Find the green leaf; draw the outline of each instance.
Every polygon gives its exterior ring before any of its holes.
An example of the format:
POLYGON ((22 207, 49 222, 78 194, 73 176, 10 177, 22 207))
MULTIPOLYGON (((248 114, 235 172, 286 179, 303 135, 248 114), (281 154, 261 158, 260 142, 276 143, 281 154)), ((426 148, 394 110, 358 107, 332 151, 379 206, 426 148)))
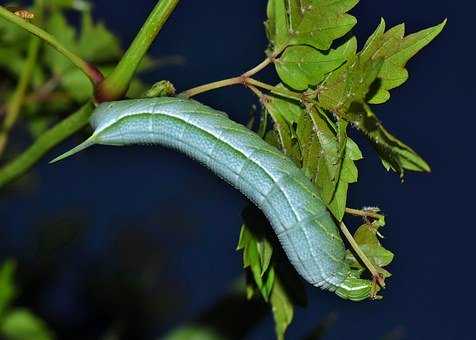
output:
POLYGON ((6 315, 0 325, 0 331, 8 340, 28 340, 32 339, 37 340, 49 340, 54 339, 52 334, 44 322, 34 315, 29 311, 25 309, 16 309, 6 315))
POLYGON ((288 327, 293 320, 294 310, 292 299, 288 295, 283 285, 279 279, 276 279, 271 295, 270 301, 275 322, 275 329, 278 340, 284 340, 285 333, 288 327))
POLYGON ((243 264, 244 268, 249 268, 251 272, 258 291, 259 290, 265 301, 268 301, 270 295, 274 284, 275 276, 274 269, 270 267, 271 258, 273 253, 273 248, 269 240, 259 231, 250 227, 246 224, 243 224, 240 234, 237 250, 243 250, 243 264))
POLYGON ((6 310, 16 295, 16 289, 14 283, 14 278, 15 266, 14 262, 10 260, 5 262, 0 269, 0 317, 4 315, 6 310))
POLYGON ((82 16, 82 25, 77 50, 82 57, 89 62, 98 63, 110 62, 115 60, 121 56, 121 50, 119 40, 101 23, 93 23, 91 15, 89 11, 85 11, 82 16))
POLYGON ((279 50, 281 51, 285 48, 287 44, 289 39, 289 35, 287 19, 287 11, 286 6, 284 0, 268 0, 267 13, 268 19, 265 23, 268 39, 274 46, 275 51, 279 50))
POLYGON ((352 16, 346 13, 358 3, 359 0, 269 0, 267 9, 268 19, 266 23, 267 33, 268 38, 272 46, 272 53, 276 55, 280 53, 287 47, 293 45, 308 45, 321 50, 328 50, 334 40, 343 36, 349 32, 356 23, 356 19, 352 16))
POLYGON ((346 145, 345 156, 343 162, 343 168, 341 171, 341 179, 345 180, 348 183, 353 183, 357 182, 358 178, 358 171, 356 166, 354 162, 363 159, 362 153, 357 144, 348 136, 346 140, 346 145))
POLYGON ((316 185, 321 197, 326 203, 329 209, 338 220, 342 220, 345 210, 347 197, 348 185, 357 181, 358 173, 354 162, 362 158, 362 154, 355 143, 351 139, 347 137, 347 122, 341 119, 335 124, 327 117, 325 112, 319 112, 314 109, 307 109, 308 115, 303 116, 297 125, 297 137, 299 142, 302 158, 302 168, 307 177, 316 185))
POLYGON ((321 152, 321 148, 317 136, 314 132, 314 126, 312 121, 309 115, 307 114, 301 116, 300 120, 298 122, 296 131, 301 154, 301 166, 303 170, 307 177, 313 181, 315 180, 316 175, 319 170, 319 159, 321 152))
POLYGON ((382 80, 378 90, 369 100, 369 104, 378 104, 383 103, 390 99, 390 90, 403 84, 409 77, 408 72, 405 68, 407 62, 434 39, 443 29, 447 20, 436 26, 405 36, 405 25, 401 24, 385 31, 385 21, 382 19, 376 30, 368 40, 360 54, 363 60, 380 59, 384 59, 383 65, 377 77, 382 80))
POLYGON ((251 206, 243 210, 244 224, 240 233, 240 237, 237 248, 243 251, 243 259, 244 265, 247 269, 246 275, 247 281, 246 292, 249 299, 258 294, 269 304, 272 309, 276 322, 276 329, 279 334, 283 335, 286 328, 292 320, 293 308, 294 303, 301 304, 305 304, 306 300, 305 291, 302 285, 302 279, 299 278, 288 262, 283 259, 284 254, 275 243, 274 239, 269 236, 270 230, 266 219, 259 211, 256 207, 251 206))
POLYGON ((25 60, 20 49, 10 48, 4 47, 6 48, 0 48, 0 66, 8 71, 18 77, 21 72, 25 60))
POLYGON ((4 20, 0 20, 0 42, 2 47, 10 47, 14 49, 22 50, 26 50, 30 39, 31 35, 19 26, 8 21, 4 20))
POLYGON ((183 326, 171 332, 162 338, 162 340, 226 340, 227 338, 221 335, 215 330, 212 328, 201 325, 197 325, 191 324, 189 325, 183 326))
POLYGON ((378 239, 377 234, 377 229, 369 224, 365 224, 358 228, 354 236, 356 241, 367 256, 373 263, 380 267, 388 266, 392 261, 394 257, 393 253, 387 250, 383 247, 378 239))
MULTIPOLYGON (((392 275, 383 268, 389 265, 394 260, 394 254, 382 246, 379 240, 379 228, 385 225, 384 219, 374 221, 371 223, 366 223, 360 226, 354 234, 354 238, 360 248, 381 274, 386 278, 392 275)), ((360 263, 349 250, 346 256, 346 260, 354 270, 364 270, 360 263)))
POLYGON ((72 98, 79 103, 83 102, 92 96, 93 90, 91 83, 81 70, 77 68, 70 68, 67 70, 65 70, 61 78, 61 84, 67 92, 71 94, 72 98))
MULTIPOLYGON (((301 116, 304 115, 304 108, 300 104, 295 101, 289 100, 281 97, 273 96, 269 96, 265 97, 271 102, 271 104, 280 115, 286 120, 288 124, 292 125, 294 123, 298 122, 301 116)), ((279 90, 287 88, 282 84, 278 84, 275 88, 279 90)))
POLYGON ((386 130, 382 124, 366 104, 365 105, 361 107, 356 107, 351 119, 357 128, 365 134, 369 139, 379 155, 384 165, 387 170, 392 170, 399 173, 402 178, 405 170, 425 172, 432 171, 427 162, 420 157, 417 153, 386 130))
POLYGON ((366 104, 366 100, 374 89, 377 77, 381 70, 384 60, 380 58, 374 59, 367 59, 363 56, 357 56, 350 59, 344 66, 332 73, 330 77, 323 83, 319 92, 319 104, 326 109, 336 112, 341 117, 352 123, 370 139, 387 169, 391 169, 403 176, 405 170, 420 171, 430 171, 429 165, 413 150, 388 132, 366 104))
POLYGON ((329 72, 333 71, 343 64, 347 59, 349 54, 355 54, 357 46, 357 40, 352 38, 336 49, 332 49, 325 52, 320 51, 310 46, 306 45, 292 46, 287 48, 281 57, 275 60, 275 66, 281 80, 287 85, 299 91, 305 90, 310 86, 319 84, 329 72))
POLYGON ((364 56, 357 56, 351 58, 344 66, 333 72, 330 76, 321 86, 319 93, 319 105, 338 114, 343 118, 352 123, 369 138, 382 160, 385 167, 393 170, 403 176, 405 170, 420 171, 430 171, 429 165, 413 150, 388 132, 366 104, 366 100, 371 97, 376 85, 380 85, 377 78, 381 71, 384 61, 381 57, 368 59, 364 56))
MULTIPOLYGON (((23 68, 32 35, 27 32, 19 26, 4 20, 0 20, 0 66, 16 77, 18 78, 23 68)), ((37 79, 37 74, 33 76, 37 79)), ((34 73, 37 73, 36 68, 34 73)))
POLYGON ((345 138, 341 134, 337 135, 337 131, 334 123, 327 118, 325 112, 319 112, 314 108, 308 108, 307 112, 313 124, 313 132, 317 138, 314 142, 319 142, 319 153, 311 156, 317 158, 317 166, 310 180, 314 181, 324 201, 328 204, 331 202, 334 196, 340 173, 343 156, 345 141, 339 141, 339 138, 345 138))
MULTIPOLYGON (((74 100, 79 103, 83 102, 92 96, 93 92, 92 84, 85 74, 79 69, 75 67, 71 67, 64 70, 60 78, 61 85, 74 100)), ((134 79, 131 83, 128 95, 137 95, 139 93, 141 94, 145 91, 144 86, 138 79, 134 79)), ((110 64, 108 64, 99 67, 100 71, 106 76, 112 72, 113 68, 110 64)), ((135 97, 137 96, 130 96, 135 97)))
MULTIPOLYGON (((68 49, 72 51, 76 52, 76 43, 75 39, 76 35, 75 29, 68 23, 64 15, 59 11, 54 11, 46 22, 46 30, 68 49)), ((46 46, 44 59, 46 63, 50 68, 54 74, 61 75, 69 68, 73 67, 70 61, 50 46, 46 46)))
POLYGON ((334 196, 328 204, 330 210, 339 222, 341 221, 345 213, 346 204, 349 184, 357 182, 358 176, 358 170, 354 162, 362 159, 362 154, 356 143, 348 137, 346 138, 345 153, 342 162, 341 169, 334 196))
POLYGON ((318 93, 319 105, 328 110, 338 113, 341 117, 345 118, 352 105, 356 103, 364 103, 368 94, 372 90, 371 87, 375 82, 383 64, 383 58, 366 60, 358 56, 352 56, 344 66, 332 73, 320 87, 318 93))
MULTIPOLYGON (((87 61, 97 64, 116 61, 121 56, 121 51, 118 39, 101 23, 97 24, 93 23, 91 15, 89 11, 84 11, 82 15, 82 22, 80 34, 78 38, 74 27, 70 25, 61 11, 53 11, 46 23, 46 30, 53 35, 68 49, 78 54, 87 61)), ((62 75, 67 71, 73 67, 69 60, 52 48, 48 46, 46 49, 44 58, 47 64, 55 74, 62 75)))
POLYGON ((265 108, 273 120, 274 126, 273 126, 276 131, 279 138, 279 145, 284 154, 298 164, 299 162, 299 151, 293 140, 293 134, 292 127, 288 122, 289 120, 296 119, 295 116, 302 113, 303 109, 296 104, 289 101, 272 96, 265 96, 262 102, 265 108))

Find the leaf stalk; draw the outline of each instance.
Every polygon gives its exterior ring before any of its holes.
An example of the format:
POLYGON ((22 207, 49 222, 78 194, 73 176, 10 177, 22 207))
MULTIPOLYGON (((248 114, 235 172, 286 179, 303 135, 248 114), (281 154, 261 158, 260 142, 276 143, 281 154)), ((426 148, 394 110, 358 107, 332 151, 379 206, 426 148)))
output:
POLYGON ((245 84, 244 78, 240 76, 241 77, 234 77, 221 80, 198 86, 185 91, 179 94, 180 97, 189 98, 197 95, 203 93, 220 88, 226 87, 239 84, 245 84))
POLYGON ((385 287, 385 283, 383 278, 369 259, 361 249, 344 223, 345 222, 340 222, 340 228, 342 232, 350 244, 352 248, 362 262, 372 275, 373 279, 383 288, 385 287))
POLYGON ((248 71, 247 71, 240 76, 225 79, 198 86, 182 92, 178 95, 185 98, 189 98, 197 95, 203 93, 220 88, 236 85, 244 85, 252 90, 258 88, 265 89, 272 93, 283 97, 301 102, 304 98, 302 96, 292 91, 287 90, 284 88, 276 88, 275 86, 256 80, 252 76, 264 69, 273 62, 273 57, 268 57, 260 63, 248 71))
POLYGON ((267 58, 257 65, 243 74, 242 77, 246 78, 250 78, 251 77, 257 73, 264 69, 270 64, 274 61, 273 60, 271 57, 267 57, 267 58))

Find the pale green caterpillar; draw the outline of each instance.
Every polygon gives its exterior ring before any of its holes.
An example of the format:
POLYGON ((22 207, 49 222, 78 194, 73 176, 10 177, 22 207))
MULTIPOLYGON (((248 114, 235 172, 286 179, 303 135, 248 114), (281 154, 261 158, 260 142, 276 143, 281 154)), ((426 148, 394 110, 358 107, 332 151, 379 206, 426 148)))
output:
POLYGON ((312 285, 333 291, 341 297, 356 301, 362 300, 371 296, 372 284, 370 280, 361 279, 354 275, 345 261, 345 248, 336 226, 314 186, 297 166, 277 149, 267 143, 247 128, 227 118, 225 114, 192 100, 163 97, 104 103, 98 106, 90 121, 94 131, 93 135, 81 144, 52 161, 56 162, 95 144, 113 145, 146 144, 160 144, 174 148, 201 162, 222 178, 241 191, 261 209, 269 220, 287 256, 299 274, 312 285))

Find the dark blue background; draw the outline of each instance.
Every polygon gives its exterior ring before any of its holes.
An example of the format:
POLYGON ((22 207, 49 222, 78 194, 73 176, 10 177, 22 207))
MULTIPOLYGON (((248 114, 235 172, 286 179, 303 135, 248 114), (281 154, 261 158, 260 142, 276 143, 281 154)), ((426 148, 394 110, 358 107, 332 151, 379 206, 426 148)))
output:
MULTIPOLYGON (((241 270, 241 255, 235 251, 241 219, 240 214, 246 202, 242 196, 209 172, 184 156, 159 147, 96 147, 55 166, 48 166, 47 160, 78 142, 79 136, 60 146, 35 168, 34 189, 9 191, 1 197, 0 255, 19 257, 27 302, 65 335, 72 331, 98 334, 114 318, 137 321, 138 329, 150 338, 193 317, 226 292, 241 270), (49 240, 50 235, 59 235, 56 242, 49 240)), ((342 301, 331 294, 310 288, 309 308, 299 308, 289 331, 289 339, 295 339, 305 334, 323 318, 335 315, 337 319, 326 339, 378 339, 386 335, 393 339, 473 339, 473 240, 476 234, 471 214, 473 206, 473 180, 472 131, 474 119, 474 30, 472 20, 475 6, 470 2, 401 0, 397 2, 363 1, 352 12, 360 21, 355 31, 361 44, 384 16, 390 27, 405 20, 408 33, 434 25, 448 17, 450 23, 441 35, 409 64, 410 79, 403 87, 392 91, 392 101, 376 110, 388 128, 414 148, 432 164, 432 174, 409 174, 402 185, 397 175, 386 173, 366 141, 358 137, 366 158, 359 163, 360 183, 351 187, 350 206, 379 205, 388 216, 385 244, 397 254, 390 269, 394 275, 389 281, 382 302, 354 303, 342 301)), ((149 81, 169 79, 181 90, 203 83, 239 74, 262 60, 266 41, 262 23, 265 18, 265 1, 183 0, 151 51, 155 55, 181 54, 188 60, 185 65, 161 69, 147 77, 149 81)), ((127 46, 155 1, 96 1, 96 16, 103 19, 127 46)), ((205 103, 229 113, 233 119, 244 122, 255 99, 244 88, 228 88, 198 97, 205 103)), ((272 319, 268 316, 265 322, 251 332, 248 339, 266 339, 272 336, 272 319)), ((265 74, 263 79, 272 80, 272 74, 265 74)))

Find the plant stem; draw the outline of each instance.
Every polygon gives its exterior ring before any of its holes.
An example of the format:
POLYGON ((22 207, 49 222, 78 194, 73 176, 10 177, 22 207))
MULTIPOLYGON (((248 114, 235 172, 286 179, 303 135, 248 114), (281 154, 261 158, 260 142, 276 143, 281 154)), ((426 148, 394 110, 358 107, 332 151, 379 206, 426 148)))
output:
POLYGON ((349 231, 345 224, 342 221, 340 224, 340 228, 342 232, 346 238, 349 242, 352 248, 363 263, 368 270, 369 270, 373 277, 378 283, 382 287, 386 287, 383 279, 375 267, 361 249, 349 231))
POLYGON ((244 85, 251 89, 252 87, 256 89, 257 87, 262 88, 274 93, 293 99, 300 100, 300 98, 296 95, 291 95, 290 93, 284 92, 279 89, 277 89, 273 86, 259 81, 252 78, 249 78, 242 76, 235 77, 226 79, 198 86, 182 92, 178 95, 181 97, 189 98, 197 95, 203 93, 220 88, 236 85, 244 85))
POLYGON ((100 71, 63 46, 58 40, 48 33, 37 26, 30 23, 11 12, 2 6, 0 6, 0 17, 4 18, 12 23, 17 25, 43 40, 50 45, 67 58, 88 77, 94 86, 98 85, 103 80, 103 76, 100 71))
POLYGON ((224 87, 240 84, 244 84, 244 77, 234 77, 210 83, 198 86, 185 91, 179 94, 180 97, 189 98, 205 92, 224 87))
POLYGON ((261 82, 252 78, 247 78, 245 82, 247 84, 253 85, 267 90, 274 94, 290 99, 300 101, 302 100, 302 97, 298 94, 294 92, 284 89, 276 88, 275 86, 261 82))
POLYGON ((254 86, 252 85, 248 85, 247 87, 257 96, 260 101, 263 99, 263 93, 254 86))
POLYGON ((250 78, 251 77, 265 68, 273 61, 270 57, 268 57, 265 59, 259 64, 253 68, 243 74, 242 77, 246 78, 250 78))
POLYGON ((158 34, 173 11, 181 0, 160 0, 157 4, 138 33, 128 49, 110 76, 99 85, 96 91, 96 100, 100 102, 120 99, 128 90, 129 84, 135 73, 140 63, 158 34))
POLYGON ((384 216, 375 212, 367 210, 359 210, 350 208, 346 208, 345 211, 347 213, 356 216, 366 217, 370 217, 377 220, 383 218, 384 216))
POLYGON ((28 170, 46 153, 55 146, 78 131, 88 123, 88 120, 94 108, 93 102, 89 101, 77 111, 45 132, 26 150, 12 161, 0 169, 0 187, 4 187, 4 186, 24 173, 28 170))
POLYGON ((281 89, 269 84, 264 83, 253 78, 247 78, 243 76, 239 76, 218 81, 198 86, 182 92, 178 95, 181 97, 189 98, 205 92, 228 86, 237 85, 253 86, 267 90, 272 93, 292 100, 301 101, 302 99, 300 95, 291 91, 285 89, 281 89))
POLYGON ((31 79, 34 68, 37 60, 39 49, 41 44, 41 40, 32 36, 28 47, 27 58, 24 65, 16 88, 9 102, 6 106, 6 114, 0 132, 0 157, 3 153, 7 144, 9 134, 18 117, 25 98, 26 92, 31 79))
POLYGON ((189 98, 197 95, 206 92, 220 88, 239 84, 247 86, 252 90, 251 85, 256 89, 256 87, 265 89, 275 94, 291 99, 300 101, 303 99, 299 95, 291 91, 284 89, 276 88, 275 86, 261 82, 252 78, 251 77, 265 68, 273 62, 273 57, 268 57, 260 63, 240 76, 226 79, 198 86, 182 92, 178 96, 189 98))

